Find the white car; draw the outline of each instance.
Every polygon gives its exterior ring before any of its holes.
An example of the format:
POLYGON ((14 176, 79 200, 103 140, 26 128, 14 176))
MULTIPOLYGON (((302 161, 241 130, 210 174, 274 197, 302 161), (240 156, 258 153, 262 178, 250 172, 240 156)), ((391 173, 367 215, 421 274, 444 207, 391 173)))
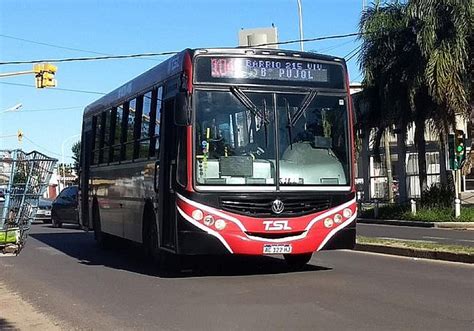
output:
POLYGON ((44 223, 50 223, 51 221, 51 212, 52 200, 41 198, 40 197, 38 204, 38 208, 35 217, 35 221, 41 221, 44 223))

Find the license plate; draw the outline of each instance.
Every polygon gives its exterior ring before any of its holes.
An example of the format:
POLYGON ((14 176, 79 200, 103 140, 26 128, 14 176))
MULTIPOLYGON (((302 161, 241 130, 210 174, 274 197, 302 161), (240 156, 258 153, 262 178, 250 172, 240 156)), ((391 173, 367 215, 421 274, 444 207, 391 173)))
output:
POLYGON ((268 244, 263 246, 263 254, 287 254, 292 252, 292 248, 291 244, 278 245, 268 244))

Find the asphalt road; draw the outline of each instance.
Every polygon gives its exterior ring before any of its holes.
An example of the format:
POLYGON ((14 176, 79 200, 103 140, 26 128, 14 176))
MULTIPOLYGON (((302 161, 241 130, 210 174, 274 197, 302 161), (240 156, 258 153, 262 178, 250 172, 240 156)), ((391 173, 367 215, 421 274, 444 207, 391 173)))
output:
POLYGON ((259 258, 205 259, 189 262, 189 269, 180 274, 162 274, 142 259, 137 246, 121 242, 112 249, 103 252, 95 244, 91 234, 70 228, 54 229, 46 225, 33 225, 32 234, 24 250, 17 258, 0 258, 0 280, 42 311, 65 322, 69 327, 100 330, 133 329, 200 330, 345 330, 472 330, 474 326, 474 266, 456 263, 422 260, 349 251, 322 252, 315 255, 306 269, 299 272, 289 272, 281 259, 267 257, 259 258))
POLYGON ((404 226, 379 225, 375 224, 362 224, 360 222, 357 226, 357 234, 363 236, 372 237, 413 240, 452 245, 470 246, 474 246, 474 230, 460 230, 450 229, 428 228, 404 226))

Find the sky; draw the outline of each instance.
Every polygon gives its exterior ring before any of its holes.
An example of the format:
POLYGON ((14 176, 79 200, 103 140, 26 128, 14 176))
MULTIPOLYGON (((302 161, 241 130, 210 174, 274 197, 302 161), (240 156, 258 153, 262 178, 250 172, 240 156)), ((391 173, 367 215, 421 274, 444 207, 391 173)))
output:
MULTIPOLYGON (((243 28, 277 27, 279 41, 299 39, 297 0, 135 0, 56 0, 0 0, 0 62, 71 58, 96 56, 100 54, 117 55, 172 51, 179 51, 186 48, 215 47, 232 47, 238 45, 238 31, 243 28)), ((13 149, 20 148, 26 151, 36 150, 68 163, 72 162, 71 145, 79 140, 83 110, 88 104, 159 63, 167 58, 162 56, 150 58, 57 63, 57 88, 45 89, 34 89, 34 76, 31 74, 0 78, 0 149, 13 149), (21 102, 22 106, 17 112, 3 112, 21 102), (23 132, 24 138, 20 144, 16 136, 19 129, 23 132)), ((357 32, 362 6, 362 0, 301 0, 304 38, 312 38, 357 32)), ((361 43, 354 37, 339 39, 304 43, 304 50, 344 57, 356 48, 361 43)), ((32 64, 20 65, 0 65, 0 74, 32 70, 32 64)), ((350 81, 355 82, 362 80, 355 56, 348 64, 350 81)), ((279 48, 299 50, 299 42, 279 48)))

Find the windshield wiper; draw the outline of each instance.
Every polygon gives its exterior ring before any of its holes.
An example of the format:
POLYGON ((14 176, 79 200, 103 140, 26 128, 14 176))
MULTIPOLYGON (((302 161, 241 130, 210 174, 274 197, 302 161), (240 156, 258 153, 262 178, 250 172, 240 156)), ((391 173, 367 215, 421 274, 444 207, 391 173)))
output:
POLYGON ((233 86, 229 88, 231 92, 251 113, 255 116, 257 116, 263 120, 265 124, 269 124, 269 121, 261 112, 258 108, 246 94, 239 88, 235 86, 233 86))
POLYGON ((302 102, 301 105, 292 119, 289 123, 289 124, 292 128, 310 105, 317 95, 319 93, 315 90, 311 90, 305 97, 302 102))

